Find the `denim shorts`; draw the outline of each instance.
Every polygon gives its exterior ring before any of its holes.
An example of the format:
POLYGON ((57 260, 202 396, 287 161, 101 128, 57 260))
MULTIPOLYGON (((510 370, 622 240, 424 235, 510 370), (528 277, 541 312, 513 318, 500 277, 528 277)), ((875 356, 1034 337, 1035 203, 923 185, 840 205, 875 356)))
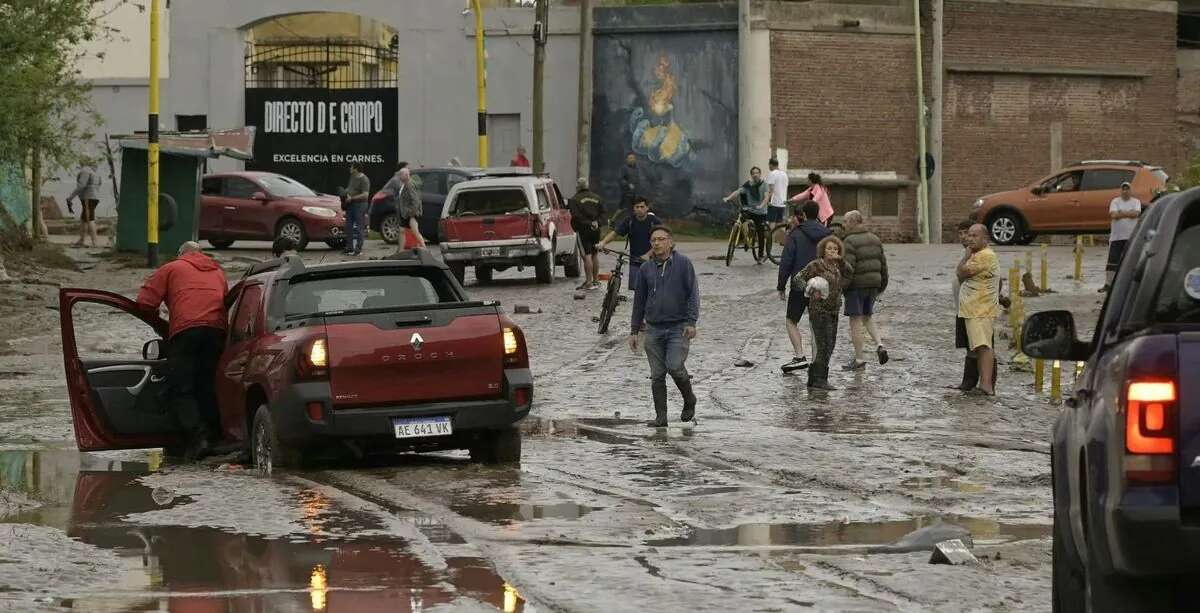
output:
POLYGON ((867 289, 852 289, 845 292, 845 309, 844 314, 847 316, 869 316, 873 315, 875 301, 878 294, 878 290, 873 288, 867 289))

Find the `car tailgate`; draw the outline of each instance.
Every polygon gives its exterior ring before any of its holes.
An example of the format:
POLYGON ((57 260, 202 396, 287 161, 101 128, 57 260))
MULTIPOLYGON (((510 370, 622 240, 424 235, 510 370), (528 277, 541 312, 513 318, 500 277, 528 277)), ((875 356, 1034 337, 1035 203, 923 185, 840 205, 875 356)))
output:
POLYGON ((1179 456, 1180 502, 1182 507, 1200 509, 1200 378, 1194 375, 1200 372, 1200 333, 1191 332, 1179 334, 1178 371, 1179 390, 1177 402, 1179 421, 1179 456))
POLYGON ((326 315, 331 387, 334 408, 382 406, 500 397, 503 392, 503 336, 498 308, 484 303, 450 303, 431 308, 377 312, 353 312, 326 315))
POLYGON ((531 236, 532 225, 529 213, 519 214, 512 214, 489 216, 469 216, 451 217, 444 220, 444 233, 443 240, 469 242, 499 240, 518 238, 525 238, 531 236))

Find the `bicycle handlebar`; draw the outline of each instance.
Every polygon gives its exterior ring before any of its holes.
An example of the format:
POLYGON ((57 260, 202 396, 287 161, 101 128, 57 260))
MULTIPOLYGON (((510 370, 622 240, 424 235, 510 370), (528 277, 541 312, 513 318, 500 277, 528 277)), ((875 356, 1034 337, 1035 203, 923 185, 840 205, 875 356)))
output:
POLYGON ((600 247, 598 250, 608 254, 622 257, 631 261, 641 262, 642 258, 639 256, 632 256, 631 254, 624 252, 610 249, 606 247, 600 247))

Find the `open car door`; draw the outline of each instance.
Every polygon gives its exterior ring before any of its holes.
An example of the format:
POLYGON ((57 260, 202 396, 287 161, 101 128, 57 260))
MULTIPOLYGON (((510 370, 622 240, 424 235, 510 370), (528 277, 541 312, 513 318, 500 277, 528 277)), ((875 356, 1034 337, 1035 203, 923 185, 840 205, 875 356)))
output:
POLYGON ((182 431, 167 401, 165 342, 169 324, 157 315, 142 312, 135 302, 119 295, 98 290, 62 288, 59 297, 61 334, 65 369, 77 446, 82 451, 92 451, 164 447, 181 444, 183 438, 182 431), (127 347, 144 342, 139 356, 133 355, 137 350, 115 351, 105 343, 118 343, 127 347), (87 337, 96 336, 107 341, 81 344, 76 329, 87 330, 87 337), (95 321, 75 321, 81 315, 96 314, 95 321))

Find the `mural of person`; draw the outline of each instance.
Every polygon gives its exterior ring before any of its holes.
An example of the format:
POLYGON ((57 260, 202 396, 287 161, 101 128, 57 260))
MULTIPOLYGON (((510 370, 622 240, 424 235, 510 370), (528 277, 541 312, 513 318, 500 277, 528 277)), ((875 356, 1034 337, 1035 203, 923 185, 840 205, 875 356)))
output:
POLYGON ((639 96, 644 105, 632 108, 629 121, 632 138, 631 148, 634 152, 654 162, 661 162, 677 168, 682 167, 692 159, 692 148, 686 132, 674 119, 674 98, 677 91, 677 78, 673 71, 670 58, 665 54, 660 54, 653 72, 658 84, 647 98, 639 96))

